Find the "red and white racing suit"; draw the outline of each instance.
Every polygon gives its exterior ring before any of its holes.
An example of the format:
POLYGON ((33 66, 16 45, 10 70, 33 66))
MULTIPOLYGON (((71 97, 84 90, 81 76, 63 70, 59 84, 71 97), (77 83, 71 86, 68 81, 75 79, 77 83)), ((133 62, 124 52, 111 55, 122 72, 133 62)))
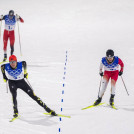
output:
POLYGON ((8 38, 10 41, 10 45, 11 49, 13 49, 14 52, 14 48, 15 36, 15 32, 14 32, 16 21, 19 21, 23 23, 24 21, 20 16, 19 19, 15 16, 14 15, 12 19, 9 18, 9 15, 5 15, 3 18, 3 19, 0 20, 5 20, 5 28, 3 36, 3 41, 4 45, 3 49, 5 54, 6 54, 7 48, 8 38))
POLYGON ((101 91, 99 93, 99 97, 102 97, 103 96, 108 84, 110 77, 111 79, 111 94, 115 95, 116 86, 116 82, 118 78, 119 70, 119 65, 120 67, 120 72, 123 72, 124 64, 121 59, 115 56, 113 61, 112 63, 108 63, 108 62, 106 58, 107 57, 102 58, 102 60, 100 66, 100 74, 104 68, 104 74, 102 82, 101 91))

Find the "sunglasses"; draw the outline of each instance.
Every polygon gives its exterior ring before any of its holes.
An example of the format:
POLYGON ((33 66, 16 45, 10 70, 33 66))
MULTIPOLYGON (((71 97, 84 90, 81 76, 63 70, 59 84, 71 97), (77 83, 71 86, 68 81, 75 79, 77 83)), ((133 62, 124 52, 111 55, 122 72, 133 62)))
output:
POLYGON ((113 56, 109 57, 106 58, 109 59, 114 58, 114 56, 113 56))
POLYGON ((16 61, 10 61, 10 64, 16 63, 16 61))

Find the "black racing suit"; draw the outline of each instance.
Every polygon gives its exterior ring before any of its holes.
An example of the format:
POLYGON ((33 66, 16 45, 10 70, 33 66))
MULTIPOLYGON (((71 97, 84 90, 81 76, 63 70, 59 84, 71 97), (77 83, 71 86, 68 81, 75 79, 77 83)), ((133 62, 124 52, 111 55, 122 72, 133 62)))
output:
MULTIPOLYGON (((5 73, 5 64, 1 66, 1 70, 3 75, 3 79, 8 80, 9 84, 9 88, 13 98, 13 104, 14 114, 15 114, 17 113, 18 115, 17 100, 17 89, 19 88, 21 89, 26 93, 41 106, 48 112, 51 112, 52 116, 53 114, 55 115, 56 113, 46 106, 44 102, 42 102, 40 98, 35 95, 32 89, 27 83, 24 79, 24 78, 20 80, 12 80, 8 79, 5 73)), ((27 66, 25 61, 22 61, 22 66, 24 69, 25 71, 27 67, 27 66)))

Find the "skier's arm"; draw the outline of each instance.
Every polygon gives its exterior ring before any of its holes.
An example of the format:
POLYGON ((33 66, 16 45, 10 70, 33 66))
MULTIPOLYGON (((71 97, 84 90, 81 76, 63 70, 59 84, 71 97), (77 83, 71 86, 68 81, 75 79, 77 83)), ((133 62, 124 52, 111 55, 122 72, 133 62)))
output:
POLYGON ((0 21, 5 20, 5 16, 1 15, 0 20, 0 21))
POLYGON ((121 67, 120 72, 123 72, 124 66, 124 64, 120 58, 119 59, 119 63, 118 63, 120 66, 121 67))
POLYGON ((103 70, 102 72, 103 68, 103 63, 101 61, 99 71, 100 76, 103 76, 103 70))
POLYGON ((20 16, 16 14, 16 20, 19 21, 20 19, 20 22, 24 23, 24 21, 20 16))
POLYGON ((26 61, 22 61, 22 65, 24 69, 24 78, 28 78, 27 68, 27 64, 26 61))
POLYGON ((19 16, 20 22, 24 23, 24 20, 20 17, 19 16))
POLYGON ((1 66, 1 70, 3 75, 3 79, 5 83, 8 79, 5 73, 5 64, 1 66))

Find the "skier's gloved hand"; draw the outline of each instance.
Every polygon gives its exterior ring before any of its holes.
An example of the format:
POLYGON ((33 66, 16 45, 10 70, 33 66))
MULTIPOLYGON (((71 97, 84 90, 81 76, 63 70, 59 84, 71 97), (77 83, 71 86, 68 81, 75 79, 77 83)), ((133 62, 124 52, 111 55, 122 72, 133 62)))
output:
POLYGON ((24 76, 24 78, 28 79, 28 73, 25 73, 24 76))
POLYGON ((3 15, 0 16, 0 22, 3 18, 3 15))
POLYGON ((20 17, 17 13, 16 15, 17 21, 21 18, 20 17))
POLYGON ((7 78, 3 78, 3 80, 5 83, 9 80, 7 78))
POLYGON ((101 75, 99 76, 103 76, 103 72, 98 73, 101 75))
POLYGON ((118 75, 121 76, 123 73, 121 70, 118 75))

